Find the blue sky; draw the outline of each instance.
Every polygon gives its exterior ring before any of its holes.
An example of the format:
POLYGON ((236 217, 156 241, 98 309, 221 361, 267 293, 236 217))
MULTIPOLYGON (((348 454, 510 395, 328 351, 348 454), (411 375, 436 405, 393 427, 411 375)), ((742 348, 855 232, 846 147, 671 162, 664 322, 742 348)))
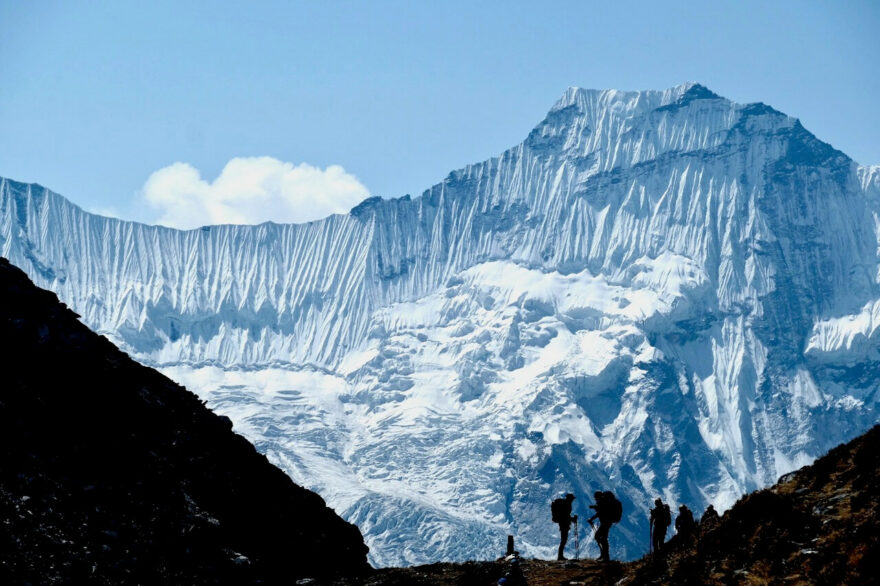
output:
MULTIPOLYGON (((313 207, 316 215, 329 213, 318 200, 345 204, 368 193, 387 197, 419 193, 457 167, 489 158, 522 140, 568 86, 628 89, 661 89, 696 80, 723 96, 742 102, 762 101, 800 119, 809 130, 863 164, 880 164, 880 3, 867 1, 831 2, 372 2, 112 2, 0 2, 0 129, 0 176, 42 183, 90 210, 110 210, 125 218, 156 221, 174 197, 158 191, 164 185, 183 186, 207 198, 230 193, 252 174, 290 190, 316 194, 290 200, 292 208, 313 207)), ((198 208, 180 213, 204 214, 204 223, 225 217, 223 209, 198 208)), ((265 210, 274 210, 273 193, 263 193, 265 210)), ((239 221, 260 221, 245 215, 239 221)))

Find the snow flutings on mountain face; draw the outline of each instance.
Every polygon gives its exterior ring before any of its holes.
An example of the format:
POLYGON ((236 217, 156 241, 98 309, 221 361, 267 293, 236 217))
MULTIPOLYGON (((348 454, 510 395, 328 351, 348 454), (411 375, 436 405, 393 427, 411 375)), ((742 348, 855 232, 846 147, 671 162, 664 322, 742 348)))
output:
POLYGON ((611 532, 612 555, 631 558, 644 553, 648 506, 655 496, 699 511, 710 502, 726 509, 742 492, 763 486, 877 422, 877 329, 880 178, 877 167, 861 167, 805 130, 798 121, 762 104, 737 105, 694 83, 659 92, 568 90, 525 141, 491 160, 458 170, 418 198, 368 199, 347 214, 301 225, 215 226, 185 232, 92 216, 43 188, 5 181, 0 186, 2 252, 79 312, 84 320, 145 363, 154 365, 197 392, 299 483, 315 490, 365 534, 373 562, 379 565, 495 557, 510 532, 524 554, 552 556, 558 537, 547 503, 562 491, 576 492, 575 512, 586 513, 593 491, 612 488, 624 504, 624 521, 611 532))

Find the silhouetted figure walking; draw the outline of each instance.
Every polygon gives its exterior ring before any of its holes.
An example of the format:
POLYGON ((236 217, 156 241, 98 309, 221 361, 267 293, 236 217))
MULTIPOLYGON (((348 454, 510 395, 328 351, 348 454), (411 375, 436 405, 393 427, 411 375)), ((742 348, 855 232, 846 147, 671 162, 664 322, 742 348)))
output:
POLYGON ((701 518, 701 524, 713 524, 719 520, 719 516, 717 512, 711 503, 703 514, 701 518))
POLYGON ((552 521, 558 523, 560 532, 560 544, 558 550, 557 560, 561 561, 566 559, 564 556, 564 549, 568 538, 571 522, 577 522, 577 515, 572 516, 572 501, 576 499, 573 494, 567 493, 564 498, 557 498, 551 504, 552 521))
POLYGON ((658 497, 655 501, 655 507, 651 509, 650 516, 652 551, 657 553, 661 548, 665 541, 666 532, 671 522, 671 512, 669 506, 661 501, 658 497))
POLYGON ((622 504, 611 491, 598 491, 593 494, 596 501, 595 505, 589 506, 597 512, 588 520, 592 527, 594 519, 598 518, 601 524, 595 534, 595 539, 599 547, 600 552, 599 561, 610 561, 608 537, 610 528, 612 524, 620 521, 622 517, 622 504))
POLYGON ((679 508, 679 513, 675 522, 675 528, 678 535, 683 539, 685 539, 693 533, 696 524, 691 510, 686 505, 682 504, 679 508))

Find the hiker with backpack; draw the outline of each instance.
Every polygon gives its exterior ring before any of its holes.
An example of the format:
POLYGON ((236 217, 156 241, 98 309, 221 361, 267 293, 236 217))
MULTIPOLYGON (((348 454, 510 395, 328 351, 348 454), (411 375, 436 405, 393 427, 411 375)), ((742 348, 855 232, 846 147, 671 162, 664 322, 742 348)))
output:
POLYGON ((658 497, 655 501, 655 506, 650 512, 651 542, 652 552, 658 552, 664 543, 667 529, 671 523, 671 512, 669 506, 661 501, 658 497))
POLYGON ((587 521, 593 526, 594 519, 598 518, 600 523, 599 527, 595 534, 595 539, 599 547, 600 552, 599 561, 610 561, 608 537, 611 525, 620 521, 622 517, 622 504, 611 491, 598 491, 594 493, 596 504, 589 506, 597 512, 587 521))
POLYGON ((712 525, 716 524, 719 520, 719 516, 713 505, 709 504, 707 508, 703 514, 700 521, 701 524, 712 525))
POLYGON ((696 526, 696 523, 692 512, 686 505, 682 504, 679 509, 679 513, 675 522, 676 533, 680 536, 681 539, 685 539, 692 534, 696 526))
POLYGON ((576 497, 571 493, 567 493, 564 498, 558 498, 551 502, 551 512, 553 522, 559 524, 560 536, 560 544, 558 550, 557 560, 562 561, 568 559, 564 557, 564 549, 568 538, 571 522, 577 523, 577 515, 572 516, 572 502, 576 497))

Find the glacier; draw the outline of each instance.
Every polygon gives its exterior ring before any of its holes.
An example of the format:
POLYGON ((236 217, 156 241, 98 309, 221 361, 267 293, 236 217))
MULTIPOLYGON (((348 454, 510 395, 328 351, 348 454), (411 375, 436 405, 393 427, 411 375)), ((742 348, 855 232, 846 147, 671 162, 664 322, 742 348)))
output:
MULTIPOLYGON (((375 566, 495 558, 511 533, 524 554, 552 558, 559 533, 550 520, 549 501, 565 491, 576 492, 575 512, 586 516, 593 491, 611 488, 624 503, 624 519, 610 534, 612 556, 629 560, 647 551, 648 509, 655 496, 700 511, 709 503, 726 510, 741 493, 763 487, 877 422, 880 357, 880 166, 862 166, 811 134, 797 120, 762 103, 737 104, 690 82, 664 91, 568 90, 524 141, 495 158, 457 170, 418 197, 370 198, 347 213, 304 224, 221 225, 183 231, 93 215, 42 186, 0 178, 0 251, 41 286, 52 290, 90 326, 146 365, 153 366, 195 391, 298 483, 321 494, 338 513, 361 528, 375 566)), ((589 556, 598 551, 580 527, 589 556)))

